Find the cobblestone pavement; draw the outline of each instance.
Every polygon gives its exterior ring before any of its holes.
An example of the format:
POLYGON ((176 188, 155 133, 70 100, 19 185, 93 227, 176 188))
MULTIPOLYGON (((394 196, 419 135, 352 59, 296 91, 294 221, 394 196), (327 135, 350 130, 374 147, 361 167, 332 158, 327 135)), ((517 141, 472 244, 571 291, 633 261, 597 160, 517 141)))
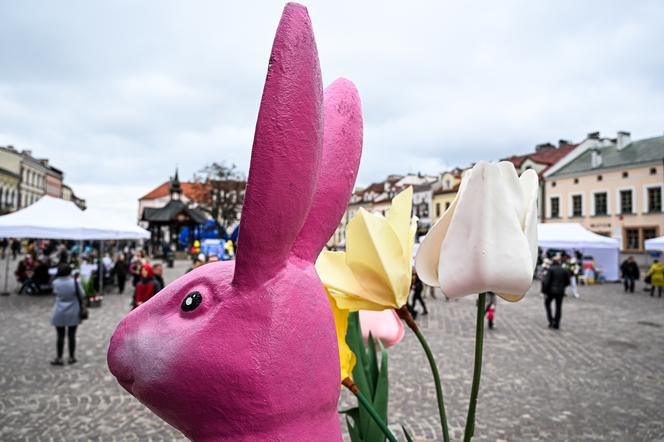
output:
MULTIPOLYGON (((475 440, 508 441, 585 441, 589 440, 644 441, 664 440, 664 384, 661 380, 664 367, 664 298, 652 298, 642 291, 627 296, 617 283, 581 288, 581 299, 565 299, 561 331, 547 329, 542 302, 535 286, 520 304, 499 303, 495 329, 487 332, 475 440)), ((55 334, 49 322, 52 299, 48 296, 32 297, 11 295, 0 299, 0 440, 182 440, 181 436, 120 388, 106 368, 105 358, 108 340, 116 324, 128 310, 129 295, 106 295, 102 308, 92 310, 90 319, 79 330, 78 365, 52 368, 47 362, 53 357, 55 334)), ((461 441, 472 375, 475 306, 472 298, 447 302, 439 297, 435 300, 427 297, 430 313, 417 319, 440 362, 452 439, 461 441)), ((402 423, 421 441, 440 440, 434 389, 426 360, 413 335, 408 331, 404 340, 390 350, 391 426, 403 441, 399 427, 402 423)), ((184 271, 186 263, 180 262, 166 276, 169 281, 184 271)), ((344 392, 342 407, 354 403, 344 392)))

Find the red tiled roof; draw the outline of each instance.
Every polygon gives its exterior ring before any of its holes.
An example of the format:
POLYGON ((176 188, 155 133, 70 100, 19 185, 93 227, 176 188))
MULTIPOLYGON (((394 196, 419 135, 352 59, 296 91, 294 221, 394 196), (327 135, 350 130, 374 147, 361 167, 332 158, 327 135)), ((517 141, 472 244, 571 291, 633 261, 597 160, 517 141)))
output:
POLYGON ((507 161, 511 161, 518 169, 528 159, 537 163, 547 165, 540 173, 541 174, 559 161, 576 147, 579 145, 577 144, 566 144, 556 148, 540 150, 542 151, 521 155, 514 155, 504 159, 507 161))
MULTIPOLYGON (((182 193, 191 200, 196 201, 201 200, 205 192, 205 183, 187 182, 181 182, 182 193)), ((148 199, 156 199, 165 197, 170 195, 170 181, 166 181, 155 188, 140 198, 141 200, 148 199)))

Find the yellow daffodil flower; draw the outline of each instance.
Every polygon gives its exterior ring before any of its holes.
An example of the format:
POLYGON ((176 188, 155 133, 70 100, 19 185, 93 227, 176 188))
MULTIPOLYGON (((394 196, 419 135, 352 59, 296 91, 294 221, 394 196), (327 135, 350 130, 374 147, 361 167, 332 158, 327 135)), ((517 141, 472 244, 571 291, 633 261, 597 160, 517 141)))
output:
POLYGON ((370 310, 399 309, 407 302, 411 280, 412 252, 415 232, 417 225, 416 218, 411 218, 413 188, 409 187, 394 198, 387 217, 371 213, 362 208, 348 223, 346 231, 346 252, 322 251, 316 263, 316 269, 329 294, 335 299, 338 308, 351 311, 370 310))

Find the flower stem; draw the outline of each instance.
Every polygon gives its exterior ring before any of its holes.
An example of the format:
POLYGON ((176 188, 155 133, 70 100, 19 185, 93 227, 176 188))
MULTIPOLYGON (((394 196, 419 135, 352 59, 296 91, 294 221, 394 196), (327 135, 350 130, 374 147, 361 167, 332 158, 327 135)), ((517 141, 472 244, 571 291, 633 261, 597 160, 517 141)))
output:
POLYGON ((475 354, 473 380, 472 384, 470 401, 465 430, 464 435, 464 442, 469 442, 472 438, 474 434, 475 424, 475 414, 481 374, 483 345, 484 318, 486 293, 480 293, 478 298, 477 307, 475 354))
POLYGON ((439 414, 444 442, 449 442, 449 434, 445 410, 442 387, 438 368, 432 352, 425 338, 419 329, 412 315, 405 304, 401 309, 396 310, 400 318, 404 320, 409 327, 415 334, 419 341, 425 353, 431 369, 434 378, 439 414))
POLYGON ((360 403, 368 412, 372 418, 390 442, 398 442, 385 423, 378 414, 377 412, 369 401, 362 393, 354 382, 349 378, 345 378, 341 383, 352 392, 358 399, 360 403))

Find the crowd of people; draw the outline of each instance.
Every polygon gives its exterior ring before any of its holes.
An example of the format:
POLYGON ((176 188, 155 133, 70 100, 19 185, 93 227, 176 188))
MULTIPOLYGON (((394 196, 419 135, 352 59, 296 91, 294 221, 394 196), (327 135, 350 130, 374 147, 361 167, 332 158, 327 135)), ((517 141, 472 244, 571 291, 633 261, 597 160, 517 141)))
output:
POLYGON ((101 294, 112 293, 124 294, 128 279, 132 287, 130 306, 135 308, 148 300, 166 286, 163 277, 163 264, 159 262, 150 262, 143 251, 133 243, 108 243, 108 252, 99 257, 93 242, 78 243, 73 241, 33 240, 4 239, 0 240, 0 251, 4 257, 13 259, 17 261, 14 273, 18 283, 18 295, 54 294, 54 303, 51 315, 51 325, 56 329, 56 358, 51 361, 51 365, 60 366, 65 364, 63 357, 65 338, 68 342, 68 364, 76 363, 75 353, 77 328, 88 315, 87 310, 96 301, 101 302, 101 294))
MULTIPOLYGON (((662 297, 662 293, 664 285, 664 266, 660 263, 658 259, 654 259, 647 272, 644 277, 644 289, 650 292, 650 296, 654 297, 657 288, 658 297, 662 297)), ((635 281, 640 281, 641 272, 634 258, 630 256, 621 264, 620 268, 625 292, 634 293, 635 287, 635 281)))

